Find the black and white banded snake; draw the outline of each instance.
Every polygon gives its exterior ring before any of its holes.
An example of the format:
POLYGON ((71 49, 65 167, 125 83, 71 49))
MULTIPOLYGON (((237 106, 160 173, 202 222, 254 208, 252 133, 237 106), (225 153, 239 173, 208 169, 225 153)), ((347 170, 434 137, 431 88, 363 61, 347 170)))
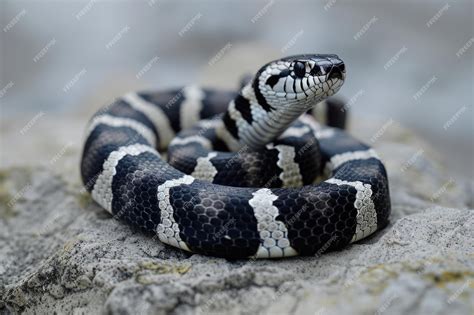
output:
POLYGON ((97 112, 88 126, 81 164, 82 179, 86 188, 99 205, 127 224, 158 236, 160 241, 187 251, 229 258, 268 258, 318 254, 322 250, 338 249, 368 236, 387 225, 391 209, 386 170, 373 149, 353 138, 341 129, 318 124, 307 111, 339 90, 345 80, 346 72, 344 64, 336 55, 307 54, 283 58, 264 65, 239 93, 191 87, 175 90, 145 93, 129 93, 97 112), (168 162, 161 157, 159 152, 168 149, 168 162))

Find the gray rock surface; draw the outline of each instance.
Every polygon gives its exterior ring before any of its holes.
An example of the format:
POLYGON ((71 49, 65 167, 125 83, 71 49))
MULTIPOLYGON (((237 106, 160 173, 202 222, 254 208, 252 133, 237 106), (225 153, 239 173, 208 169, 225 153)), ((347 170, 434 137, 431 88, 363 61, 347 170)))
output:
POLYGON ((246 260, 234 261, 188 254, 165 246, 155 239, 132 230, 99 208, 81 188, 78 171, 81 137, 86 116, 74 120, 46 115, 27 132, 29 144, 17 141, 22 125, 13 121, 2 125, 2 148, 14 148, 1 153, 0 191, 0 314, 18 313, 127 314, 287 314, 291 313, 304 314, 472 314, 474 310, 474 217, 472 197, 472 183, 468 185, 451 178, 428 145, 394 122, 384 129, 385 122, 373 120, 367 123, 359 119, 351 129, 358 137, 374 144, 388 168, 393 208, 390 226, 370 238, 338 252, 325 253, 321 256, 276 260, 246 260))

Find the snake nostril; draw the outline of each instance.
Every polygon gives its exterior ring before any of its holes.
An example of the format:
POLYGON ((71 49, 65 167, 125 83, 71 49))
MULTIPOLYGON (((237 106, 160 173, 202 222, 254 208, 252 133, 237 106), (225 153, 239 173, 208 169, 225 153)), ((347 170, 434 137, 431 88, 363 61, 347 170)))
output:
POLYGON ((343 78, 342 72, 340 68, 338 67, 333 67, 330 72, 328 78, 331 79, 337 78, 338 79, 342 80, 343 78))
POLYGON ((344 72, 345 70, 345 65, 342 61, 340 64, 336 65, 340 71, 344 72))

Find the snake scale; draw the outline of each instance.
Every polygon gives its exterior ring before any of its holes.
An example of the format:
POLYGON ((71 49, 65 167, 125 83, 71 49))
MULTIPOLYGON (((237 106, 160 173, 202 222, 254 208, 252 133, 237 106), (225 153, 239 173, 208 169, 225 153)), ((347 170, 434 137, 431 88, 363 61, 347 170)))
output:
POLYGON ((117 218, 136 228, 158 236, 160 241, 186 251, 234 259, 251 257, 260 258, 288 257, 298 255, 319 255, 322 251, 338 249, 364 238, 387 225, 391 209, 386 169, 374 150, 339 128, 343 111, 328 100, 329 126, 319 124, 307 112, 340 89, 346 77, 345 64, 335 55, 307 54, 278 59, 263 66, 251 79, 244 83, 238 93, 214 89, 202 89, 192 86, 169 91, 129 93, 98 111, 88 124, 81 164, 81 172, 84 185, 98 204, 117 218), (167 159, 160 154, 167 149, 167 159))

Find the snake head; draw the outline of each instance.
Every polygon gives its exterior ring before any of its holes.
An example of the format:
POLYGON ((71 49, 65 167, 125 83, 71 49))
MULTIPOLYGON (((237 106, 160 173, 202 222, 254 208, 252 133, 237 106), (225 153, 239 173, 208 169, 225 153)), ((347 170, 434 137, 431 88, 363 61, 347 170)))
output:
POLYGON ((334 94, 338 91, 344 82, 346 73, 344 63, 337 55, 329 54, 307 54, 288 57, 273 61, 262 67, 257 73, 254 79, 253 84, 259 104, 265 103, 272 109, 290 105, 301 104, 301 110, 308 109, 317 103, 334 94))

